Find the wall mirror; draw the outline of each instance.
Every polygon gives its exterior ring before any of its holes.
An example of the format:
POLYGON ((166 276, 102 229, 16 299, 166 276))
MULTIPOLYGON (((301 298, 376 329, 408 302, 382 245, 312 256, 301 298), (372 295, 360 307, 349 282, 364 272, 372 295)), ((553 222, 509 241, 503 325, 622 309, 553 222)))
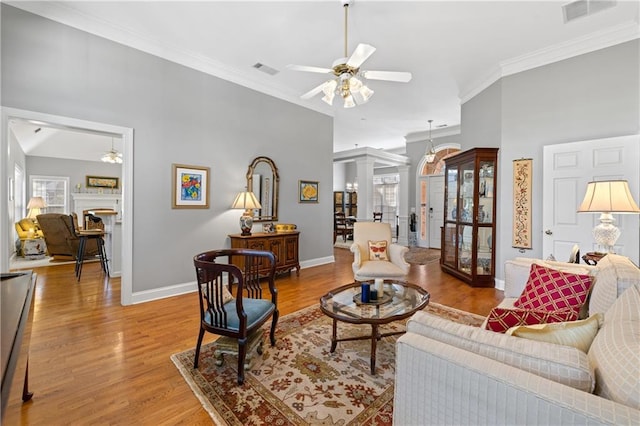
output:
POLYGON ((268 157, 261 156, 254 159, 248 168, 247 175, 247 188, 255 194, 263 208, 254 210, 254 222, 269 222, 278 220, 278 201, 279 179, 278 170, 274 162, 268 157))

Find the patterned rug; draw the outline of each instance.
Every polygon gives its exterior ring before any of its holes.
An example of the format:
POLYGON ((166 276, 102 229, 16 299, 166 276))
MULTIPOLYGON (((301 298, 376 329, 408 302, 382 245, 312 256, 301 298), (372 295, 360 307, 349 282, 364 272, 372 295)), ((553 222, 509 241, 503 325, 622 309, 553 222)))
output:
POLYGON ((437 261, 440 259, 440 253, 441 253, 439 249, 431 249, 419 247, 410 247, 408 252, 405 255, 405 259, 407 263, 415 265, 423 265, 437 261))
MULTIPOLYGON (((370 375, 370 340, 339 342, 334 353, 330 354, 331 319, 324 315, 316 305, 281 318, 278 323, 276 347, 271 348, 268 343, 268 329, 265 333, 264 353, 260 356, 254 354, 251 369, 246 371, 244 386, 236 386, 236 357, 227 355, 222 366, 216 366, 213 354, 215 342, 202 346, 199 370, 193 370, 194 349, 172 355, 171 359, 215 423, 222 425, 252 425, 265 424, 288 425, 392 425, 395 364, 395 341, 398 336, 382 338, 377 344, 376 375, 370 375)), ((484 318, 479 316, 432 303, 426 309, 434 314, 467 324, 479 325, 484 318)), ((371 333, 370 326, 338 323, 338 337, 361 335, 371 333)), ((381 326, 381 332, 404 329, 404 321, 381 326)))

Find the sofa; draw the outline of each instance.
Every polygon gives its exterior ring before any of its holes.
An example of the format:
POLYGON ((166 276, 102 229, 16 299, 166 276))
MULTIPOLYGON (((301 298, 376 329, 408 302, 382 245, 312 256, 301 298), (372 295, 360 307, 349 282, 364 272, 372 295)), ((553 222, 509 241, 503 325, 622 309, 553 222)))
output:
MULTIPOLYGON (((398 339, 396 346, 396 374, 393 423, 399 425, 451 424, 457 425, 540 424, 613 424, 617 425, 640 424, 640 269, 624 256, 609 254, 592 267, 558 262, 546 263, 547 267, 589 274, 593 281, 585 315, 603 320, 597 324, 586 352, 571 346, 528 339, 452 322, 422 311, 415 314, 407 323, 407 333, 398 339)), ((520 258, 505 262, 505 298, 500 305, 508 307, 523 292, 532 263, 545 264, 542 260, 520 258)), ((560 328, 570 327, 571 323, 557 323, 560 328)))
MULTIPOLYGON (((48 254, 56 260, 72 260, 76 259, 79 245, 79 238, 76 232, 76 222, 75 216, 58 213, 45 213, 37 216, 37 220, 42 230, 47 248, 48 254)), ((98 255, 98 247, 97 243, 93 238, 86 243, 85 256, 94 256, 98 255)))

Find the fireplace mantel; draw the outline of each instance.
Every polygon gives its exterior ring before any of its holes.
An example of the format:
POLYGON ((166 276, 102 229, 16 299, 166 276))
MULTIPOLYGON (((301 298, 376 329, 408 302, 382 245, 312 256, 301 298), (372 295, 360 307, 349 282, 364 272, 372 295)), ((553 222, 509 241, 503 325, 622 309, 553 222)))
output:
POLYGON ((73 210, 77 215, 80 222, 83 220, 83 210, 107 209, 111 209, 117 212, 116 221, 118 223, 121 219, 121 205, 122 195, 120 194, 80 193, 72 193, 71 195, 74 201, 73 210))

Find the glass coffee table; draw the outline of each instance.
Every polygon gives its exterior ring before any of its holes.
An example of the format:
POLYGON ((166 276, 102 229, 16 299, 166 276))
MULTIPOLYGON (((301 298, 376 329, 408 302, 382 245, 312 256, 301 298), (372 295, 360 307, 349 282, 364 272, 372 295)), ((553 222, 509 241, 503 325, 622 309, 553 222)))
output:
MULTIPOLYGON (((428 305, 430 296, 428 292, 417 285, 401 281, 391 280, 384 280, 384 295, 377 300, 362 304, 360 297, 362 282, 355 282, 332 290, 320 298, 320 308, 323 313, 333 319, 333 329, 330 353, 334 352, 338 342, 371 339, 371 374, 375 374, 376 352, 377 341, 384 337, 404 333, 404 331, 384 333, 380 333, 378 326, 406 318, 428 305), (371 335, 342 338, 337 337, 337 321, 358 324, 370 324, 372 328, 371 335)), ((372 289, 374 284, 370 282, 372 289)))

